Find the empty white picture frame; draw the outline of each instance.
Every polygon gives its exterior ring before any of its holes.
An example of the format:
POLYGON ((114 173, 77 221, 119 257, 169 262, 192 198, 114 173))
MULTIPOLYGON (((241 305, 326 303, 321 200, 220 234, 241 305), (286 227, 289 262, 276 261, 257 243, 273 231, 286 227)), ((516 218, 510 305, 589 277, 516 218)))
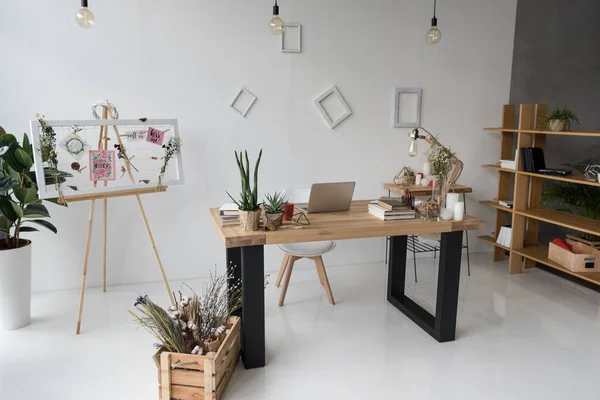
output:
POLYGON ((393 124, 394 128, 413 128, 421 126, 421 112, 422 92, 422 88, 394 88, 394 114, 393 112, 394 118, 393 124))
POLYGON ((346 119, 352 114, 352 111, 335 85, 328 89, 322 94, 314 100, 316 106, 323 119, 329 128, 333 129, 346 119))
POLYGON ((258 98, 252 93, 248 90, 242 87, 238 92, 231 103, 230 107, 237 112, 244 118, 246 118, 246 116, 258 98))
POLYGON ((298 23, 285 23, 285 28, 283 32, 280 36, 281 38, 281 52, 286 53, 302 53, 302 25, 298 23))

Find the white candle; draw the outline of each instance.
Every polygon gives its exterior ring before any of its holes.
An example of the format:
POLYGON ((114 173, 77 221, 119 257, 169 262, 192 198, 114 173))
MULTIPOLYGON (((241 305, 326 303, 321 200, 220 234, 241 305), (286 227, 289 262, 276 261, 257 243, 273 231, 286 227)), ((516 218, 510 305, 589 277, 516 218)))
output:
POLYGON ((459 194, 457 193, 449 193, 447 194, 446 207, 452 210, 454 210, 455 203, 456 204, 459 200, 459 194))
POLYGON ((458 221, 462 221, 464 218, 465 213, 464 212, 464 202, 457 202, 454 206, 454 220, 458 221))
POLYGON ((416 185, 421 185, 422 177, 422 175, 421 174, 417 174, 416 179, 416 185))
POLYGON ((450 208, 444 208, 441 213, 442 220, 444 221, 448 221, 452 219, 453 217, 454 210, 450 208))
POLYGON ((430 166, 428 162, 427 162, 423 164, 423 172, 424 176, 429 176, 431 173, 430 166))

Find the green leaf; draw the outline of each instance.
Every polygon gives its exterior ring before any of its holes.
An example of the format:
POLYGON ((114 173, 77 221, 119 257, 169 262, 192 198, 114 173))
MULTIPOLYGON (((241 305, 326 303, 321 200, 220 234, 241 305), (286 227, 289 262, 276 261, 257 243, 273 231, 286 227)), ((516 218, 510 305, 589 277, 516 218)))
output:
POLYGON ((4 166, 4 172, 18 181, 20 178, 20 174, 8 165, 8 163, 5 163, 4 166))
POLYGON ((17 214, 18 218, 22 218, 24 213, 24 211, 20 205, 16 203, 11 201, 11 203, 12 207, 16 214, 17 214))
POLYGON ((39 232, 39 230, 33 227, 25 226, 21 226, 20 231, 21 232, 39 232))
POLYGON ((21 202, 25 204, 29 204, 34 202, 38 199, 38 195, 36 187, 25 188, 19 187, 15 187, 13 190, 16 198, 21 202))
POLYGON ((26 206, 24 212, 24 217, 27 218, 46 218, 50 217, 50 215, 46 207, 42 204, 37 203, 33 203, 26 206))
POLYGON ((57 229, 53 224, 48 221, 39 219, 35 219, 37 220, 28 220, 27 223, 34 223, 38 225, 42 226, 50 230, 51 231, 56 234, 57 233, 57 229))
POLYGON ((29 171, 33 165, 33 161, 31 157, 28 155, 26 151, 21 148, 17 148, 15 151, 15 156, 16 160, 20 163, 22 167, 21 170, 25 170, 29 171))
POLYGON ((0 192, 3 192, 16 186, 18 186, 18 180, 11 176, 8 176, 4 177, 0 177, 0 192))
POLYGON ((16 211, 13 207, 14 203, 4 196, 0 196, 0 210, 2 213, 11 223, 17 220, 19 217, 16 211))
POLYGON ((34 159, 33 148, 30 143, 30 141, 26 133, 23 135, 22 146, 24 150, 28 155, 31 159, 34 159))
POLYGON ((15 136, 11 134, 6 134, 4 131, 4 135, 0 135, 0 147, 6 146, 10 146, 14 144, 17 144, 18 142, 15 136))
POLYGON ((7 231, 10 229, 13 224, 13 222, 8 220, 4 215, 0 215, 0 231, 7 231))
POLYGON ((6 131, 0 126, 0 136, 6 135, 6 131))
POLYGON ((53 198, 51 199, 45 199, 45 201, 55 204, 59 205, 60 206, 67 207, 68 209, 68 204, 66 201, 60 202, 59 203, 59 198, 53 198))

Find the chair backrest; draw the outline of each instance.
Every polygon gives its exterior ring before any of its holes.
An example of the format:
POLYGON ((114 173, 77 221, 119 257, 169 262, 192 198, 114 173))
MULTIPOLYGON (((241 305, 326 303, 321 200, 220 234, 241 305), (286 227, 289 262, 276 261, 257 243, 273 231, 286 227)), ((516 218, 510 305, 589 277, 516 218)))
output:
POLYGON ((288 200, 289 201, 297 204, 308 203, 309 201, 311 189, 285 189, 284 192, 288 200))

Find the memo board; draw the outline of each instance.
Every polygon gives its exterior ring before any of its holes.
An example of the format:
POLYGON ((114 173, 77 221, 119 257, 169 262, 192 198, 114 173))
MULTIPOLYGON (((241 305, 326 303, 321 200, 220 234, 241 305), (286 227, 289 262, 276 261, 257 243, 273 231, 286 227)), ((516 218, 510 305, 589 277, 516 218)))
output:
MULTIPOLYGON (((57 155, 59 171, 71 173, 72 177, 67 177, 59 190, 54 183, 45 181, 40 138, 42 131, 42 124, 37 120, 30 122, 33 143, 36 173, 39 189, 39 195, 41 199, 58 198, 62 194, 67 200, 70 196, 89 195, 102 195, 107 193, 141 189, 157 189, 158 179, 163 162, 162 158, 165 154, 165 146, 172 137, 179 139, 178 123, 177 119, 135 120, 103 119, 79 120, 45 121, 46 126, 54 128, 56 142, 55 151, 57 155), (118 132, 129 160, 134 182, 132 183, 129 174, 125 172, 126 162, 119 153, 117 134, 118 132), (102 126, 106 126, 106 135, 109 139, 106 146, 107 151, 99 151, 99 137, 102 126)), ((183 183, 183 168, 181 152, 178 152, 169 163, 161 182, 161 187, 183 183)))

